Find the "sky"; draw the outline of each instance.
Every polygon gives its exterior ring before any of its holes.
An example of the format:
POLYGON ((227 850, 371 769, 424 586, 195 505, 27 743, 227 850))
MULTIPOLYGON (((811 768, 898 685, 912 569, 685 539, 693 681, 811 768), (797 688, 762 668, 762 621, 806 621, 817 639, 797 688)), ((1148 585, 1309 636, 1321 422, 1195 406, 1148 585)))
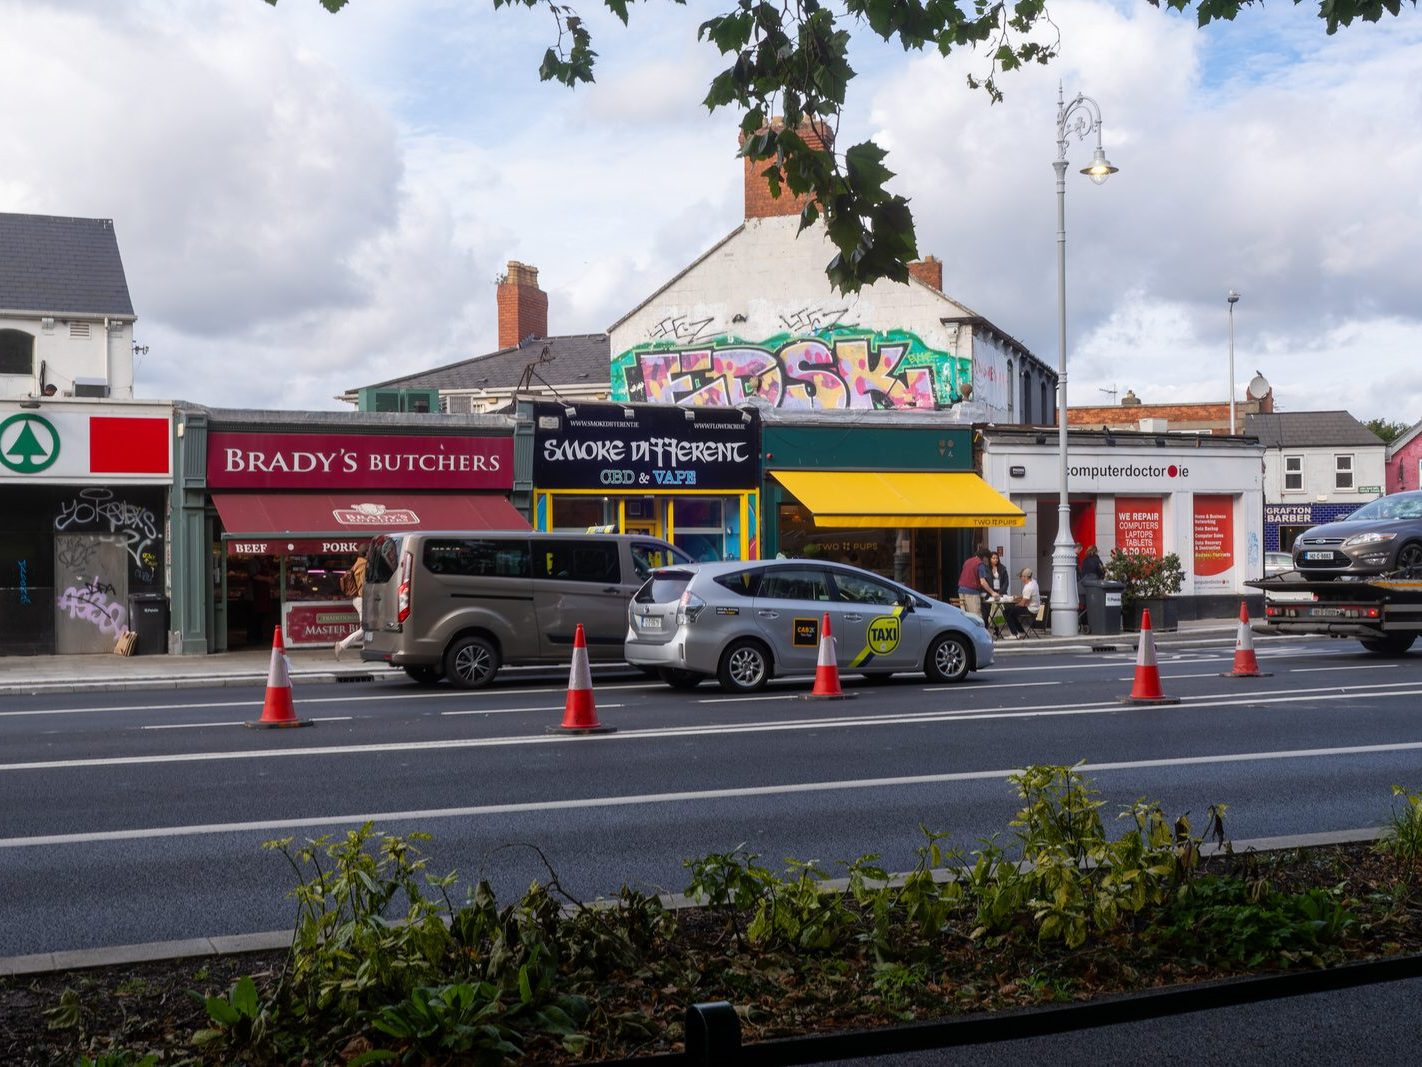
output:
MULTIPOLYGON (((495 282, 511 259, 539 267, 553 334, 599 333, 741 222, 738 113, 700 105, 721 60, 695 29, 729 0, 634 5, 629 28, 583 4, 599 55, 596 84, 571 90, 536 77, 555 30, 546 9, 493 9, 489 0, 355 0, 338 16, 307 0, 0 0, 1 211, 113 218, 137 315, 135 395, 231 408, 336 409, 339 392, 497 349, 495 282)), ((1099 188, 1080 175, 1095 143, 1071 140, 1066 201, 1069 404, 1112 403, 1128 390, 1154 404, 1227 399, 1230 289, 1241 293, 1233 314, 1236 396, 1258 371, 1273 385, 1279 410, 1335 409, 1412 424, 1422 416, 1422 12, 1342 29, 1330 39, 1310 5, 1270 4, 1209 28, 1141 1, 1052 0, 1062 53, 1054 63, 1001 76, 1002 103, 966 87, 966 75, 988 72, 983 53, 917 54, 857 34, 841 147, 874 137, 916 217, 919 249, 944 261, 944 291, 1058 367, 1055 149, 1057 85, 1099 103, 1106 153, 1121 171, 1099 188)))

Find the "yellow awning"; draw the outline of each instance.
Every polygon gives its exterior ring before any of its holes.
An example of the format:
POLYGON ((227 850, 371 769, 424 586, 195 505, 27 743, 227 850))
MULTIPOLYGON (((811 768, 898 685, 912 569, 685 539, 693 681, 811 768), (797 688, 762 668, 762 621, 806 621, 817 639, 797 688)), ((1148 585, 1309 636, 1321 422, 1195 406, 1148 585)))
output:
POLYGON ((1023 512, 972 472, 894 472, 774 471, 771 475, 813 513, 817 527, 1012 527, 1026 524, 1023 512))

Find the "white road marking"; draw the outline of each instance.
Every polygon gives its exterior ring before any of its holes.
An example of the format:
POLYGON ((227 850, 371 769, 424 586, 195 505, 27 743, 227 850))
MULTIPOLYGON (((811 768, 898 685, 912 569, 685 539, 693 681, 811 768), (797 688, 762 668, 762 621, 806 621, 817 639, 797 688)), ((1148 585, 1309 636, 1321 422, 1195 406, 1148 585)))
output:
MULTIPOLYGON (((173 763, 379 754, 393 752, 439 751, 570 743, 610 743, 695 736, 943 722, 1128 713, 1138 710, 1114 700, 1071 705, 1049 704, 1004 711, 987 708, 941 709, 927 712, 883 713, 862 716, 716 724, 631 730, 589 737, 553 734, 340 745, 129 756, 0 764, 0 772, 148 765, 173 763)), ((1377 698, 1422 695, 1422 687, 1399 688, 1404 683, 1324 687, 1311 690, 1265 690, 1250 695, 1217 699, 1219 693, 1186 698, 1181 710, 1355 699, 1360 691, 1388 689, 1393 691, 1368 693, 1377 698)), ((1170 708, 1150 708, 1149 713, 1169 712, 1170 708)))
POLYGON ((699 698, 696 702, 700 704, 711 704, 745 702, 759 702, 780 701, 798 699, 802 695, 797 693, 787 694, 758 695, 735 697, 699 698))
MULTIPOLYGON (((1003 780, 1021 767, 915 776, 827 781, 637 795, 623 795, 443 808, 345 814, 272 820, 159 827, 0 839, 0 848, 36 847, 249 832, 271 833, 304 828, 423 821, 442 819, 488 817, 527 813, 683 803, 854 790, 913 787, 983 780, 1003 780)), ((1090 773, 1279 760, 1379 754, 1422 750, 1422 741, 1391 744, 1222 754, 1083 764, 1081 769, 1090 773)))
POLYGON ((994 690, 1012 688, 1055 686, 1065 684, 1059 681, 1044 681, 1040 682, 1022 682, 1010 683, 988 682, 971 682, 965 685, 961 683, 952 685, 942 686, 924 687, 921 692, 938 692, 955 691, 969 693, 983 693, 994 690))
MULTIPOLYGON (((479 709, 450 711, 441 712, 440 716, 456 716, 502 714, 522 712, 561 712, 565 711, 565 706, 559 706, 479 709)), ((601 708, 624 708, 625 704, 597 704, 601 708)))
MULTIPOLYGON (((228 722, 209 722, 145 725, 138 728, 142 730, 163 730, 244 726, 246 721, 232 721, 228 722)), ((306 721, 319 722, 353 721, 355 716, 329 716, 311 718, 306 721)))
POLYGON ((1289 668, 1289 673, 1304 673, 1387 669, 1395 669, 1399 664, 1387 663, 1389 664, 1374 664, 1330 667, 1304 668, 1289 668))

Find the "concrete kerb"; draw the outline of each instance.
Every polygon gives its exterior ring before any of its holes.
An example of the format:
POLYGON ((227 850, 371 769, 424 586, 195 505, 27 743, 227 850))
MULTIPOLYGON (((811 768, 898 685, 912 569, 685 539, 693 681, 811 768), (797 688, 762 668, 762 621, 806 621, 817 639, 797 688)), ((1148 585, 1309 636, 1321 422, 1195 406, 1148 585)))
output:
MULTIPOLYGON (((7 977, 136 964, 157 961, 289 949, 295 931, 284 930, 64 951, 0 958, 0 977, 7 977)), ((1360 828, 1356 829, 1271 837, 1229 842, 1234 853, 1277 851, 1374 841, 1384 833, 1384 828, 1360 828)), ((658 899, 669 911, 702 906, 682 894, 661 894, 658 899)), ((821 884, 829 891, 845 891, 848 887, 848 879, 830 879, 821 884)), ((1208 842, 1200 849, 1203 856, 1217 855, 1224 850, 1208 842)), ((932 873, 939 882, 954 877, 951 871, 937 870, 932 873)), ((890 877, 888 885, 901 884, 904 875, 890 877)))

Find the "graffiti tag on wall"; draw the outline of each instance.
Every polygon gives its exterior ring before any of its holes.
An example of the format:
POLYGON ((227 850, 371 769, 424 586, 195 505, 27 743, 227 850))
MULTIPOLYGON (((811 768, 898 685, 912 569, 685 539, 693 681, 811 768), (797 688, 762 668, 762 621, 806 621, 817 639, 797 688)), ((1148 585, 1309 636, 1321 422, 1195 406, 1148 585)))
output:
POLYGON ((959 398, 959 386, 971 381, 971 361, 926 346, 916 334, 899 330, 879 332, 837 326, 808 334, 783 334, 755 343, 724 336, 690 346, 673 342, 656 342, 631 348, 613 359, 611 377, 614 400, 691 405, 739 405, 754 397, 780 408, 849 409, 946 408, 959 398))
POLYGON ((112 584, 101 582, 97 577, 91 582, 67 587, 57 600, 59 610, 67 612, 70 618, 93 623, 102 633, 116 637, 126 629, 127 614, 122 605, 109 599, 116 592, 112 584))
POLYGON ((29 594, 28 575, 28 561, 23 559, 18 561, 19 577, 18 589, 19 603, 22 605, 28 605, 32 602, 29 594))
MULTIPOLYGON (((158 520, 150 509, 114 497, 112 491, 106 488, 88 488, 80 491, 74 499, 62 503, 54 524, 55 531, 63 531, 72 528, 107 527, 106 532, 119 534, 124 538, 126 550, 136 566, 143 567, 143 558, 158 536, 158 520)), ((85 561, 77 561, 72 564, 67 560, 60 560, 65 565, 82 566, 85 561)))

